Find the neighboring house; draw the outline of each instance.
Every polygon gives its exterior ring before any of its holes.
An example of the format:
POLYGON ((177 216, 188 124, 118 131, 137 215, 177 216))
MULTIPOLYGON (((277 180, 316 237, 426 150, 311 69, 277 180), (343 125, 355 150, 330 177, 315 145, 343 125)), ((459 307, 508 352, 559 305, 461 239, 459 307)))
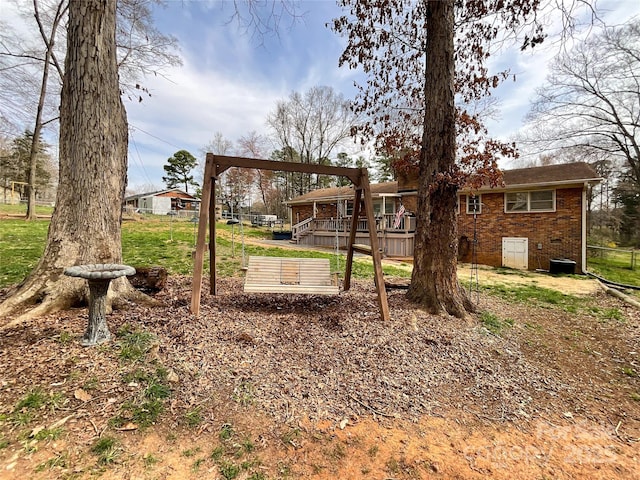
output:
MULTIPOLYGON (((532 270, 537 269, 548 270, 552 259, 574 260, 577 272, 581 272, 586 262, 587 191, 601 180, 587 163, 574 163, 504 171, 504 186, 495 188, 484 187, 474 193, 464 189, 460 190, 458 218, 459 260, 471 263, 474 255, 477 263, 494 266, 503 266, 532 270)), ((353 207, 353 191, 350 186, 317 190, 288 201, 292 217, 292 239, 298 243, 325 246, 346 246, 353 207)), ((371 185, 377 231, 383 253, 389 257, 410 257, 413 253, 417 196, 414 182, 401 179, 399 181, 371 185)), ((358 220, 357 243, 368 244, 368 231, 366 219, 362 218, 358 220)))
POLYGON ((134 195, 124 198, 124 204, 125 208, 133 209, 142 213, 148 213, 160 215, 167 214, 172 211, 180 214, 186 212, 190 214, 198 210, 201 200, 179 189, 164 190, 134 195))

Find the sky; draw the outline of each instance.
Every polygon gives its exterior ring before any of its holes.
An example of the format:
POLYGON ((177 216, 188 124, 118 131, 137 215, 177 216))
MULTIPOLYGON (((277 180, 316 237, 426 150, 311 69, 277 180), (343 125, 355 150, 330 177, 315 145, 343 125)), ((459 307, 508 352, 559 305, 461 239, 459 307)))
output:
POLYGON ((354 81, 359 73, 338 68, 338 58, 344 48, 344 41, 324 26, 339 12, 333 1, 300 1, 299 13, 304 15, 296 20, 283 19, 276 35, 253 36, 248 32, 243 33, 230 18, 232 11, 228 2, 222 9, 218 2, 190 1, 169 1, 165 9, 156 10, 157 27, 163 32, 178 37, 184 65, 167 72, 168 79, 150 78, 145 84, 152 91, 152 97, 127 106, 130 129, 130 155, 129 184, 133 186, 148 183, 161 184, 162 167, 176 150, 185 149, 201 160, 202 150, 218 132, 232 142, 254 131, 260 134, 269 134, 266 118, 275 108, 278 101, 287 99, 292 92, 303 93, 315 86, 326 85, 350 99, 355 95, 354 81))
MULTIPOLYGON (((313 86, 329 86, 347 98, 354 98, 355 92, 354 81, 364 81, 360 72, 338 67, 338 60, 346 42, 324 25, 341 13, 334 0, 302 0, 298 2, 299 19, 282 18, 277 35, 256 36, 241 30, 230 18, 233 12, 231 1, 209 0, 167 0, 164 8, 154 8, 155 23, 161 32, 175 36, 180 44, 183 65, 166 70, 163 77, 150 77, 140 81, 152 94, 139 103, 125 100, 130 128, 129 163, 129 186, 131 191, 152 186, 163 189, 163 166, 176 151, 185 149, 202 161, 204 148, 218 132, 232 142, 253 131, 265 135, 269 133, 266 120, 278 101, 287 99, 292 92, 304 93, 313 86)), ((491 136, 510 141, 521 126, 536 89, 541 87, 548 72, 547 64, 559 48, 550 42, 532 53, 520 53, 516 47, 507 49, 491 58, 492 68, 509 68, 518 80, 505 82, 494 94, 499 102, 499 116, 487 122, 491 136)), ((640 0, 598 0, 602 15, 609 24, 619 24, 640 13, 640 0)), ((0 0, 1 12, 7 13, 7 0, 0 0)), ((500 165, 508 169, 514 165, 500 165)))

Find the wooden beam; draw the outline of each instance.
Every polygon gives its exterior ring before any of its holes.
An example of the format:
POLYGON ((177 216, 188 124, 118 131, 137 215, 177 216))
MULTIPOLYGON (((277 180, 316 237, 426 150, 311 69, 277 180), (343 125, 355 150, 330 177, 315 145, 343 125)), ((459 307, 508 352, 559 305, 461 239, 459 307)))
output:
POLYGON ((356 252, 368 255, 372 255, 372 249, 370 245, 360 244, 353 244, 353 250, 356 252))
POLYGON ((209 153, 207 155, 207 163, 210 157, 215 165, 215 176, 232 167, 267 170, 274 171, 282 171, 315 174, 321 174, 335 176, 344 176, 350 179, 354 184, 358 185, 362 169, 313 164, 256 159, 243 157, 222 156, 209 153))

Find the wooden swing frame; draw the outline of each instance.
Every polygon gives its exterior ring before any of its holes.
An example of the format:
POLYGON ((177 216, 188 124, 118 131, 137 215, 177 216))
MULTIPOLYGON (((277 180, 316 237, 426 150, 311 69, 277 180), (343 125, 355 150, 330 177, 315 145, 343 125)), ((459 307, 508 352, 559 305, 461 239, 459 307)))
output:
POLYGON ((206 160, 194 264, 191 303, 191 311, 195 316, 199 316, 206 244, 207 224, 209 232, 210 294, 217 295, 216 276, 216 248, 215 195, 216 181, 223 172, 232 167, 252 169, 318 174, 347 177, 354 184, 354 205, 349 239, 343 289, 350 290, 354 252, 372 255, 374 270, 374 278, 381 318, 386 321, 390 318, 387 295, 384 282, 381 259, 368 172, 366 168, 351 168, 308 164, 216 155, 207 152, 206 160), (355 244, 357 224, 361 209, 363 203, 369 229, 370 245, 361 245, 355 244))

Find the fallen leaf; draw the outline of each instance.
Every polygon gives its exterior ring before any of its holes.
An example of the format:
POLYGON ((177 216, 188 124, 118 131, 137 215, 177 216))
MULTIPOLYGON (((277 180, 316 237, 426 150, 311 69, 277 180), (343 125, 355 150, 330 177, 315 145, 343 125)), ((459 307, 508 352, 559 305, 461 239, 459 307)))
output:
POLYGON ((128 423, 119 428, 116 428, 116 430, 121 431, 129 431, 136 430, 138 429, 138 425, 131 422, 128 422, 128 423))
POLYGON ((89 393, 82 389, 77 389, 74 393, 74 397, 79 400, 83 402, 87 402, 91 400, 93 398, 92 397, 89 393))
POLYGON ((68 420, 74 417, 74 414, 72 414, 65 417, 52 424, 52 425, 48 428, 52 430, 60 427, 65 424, 68 420))

